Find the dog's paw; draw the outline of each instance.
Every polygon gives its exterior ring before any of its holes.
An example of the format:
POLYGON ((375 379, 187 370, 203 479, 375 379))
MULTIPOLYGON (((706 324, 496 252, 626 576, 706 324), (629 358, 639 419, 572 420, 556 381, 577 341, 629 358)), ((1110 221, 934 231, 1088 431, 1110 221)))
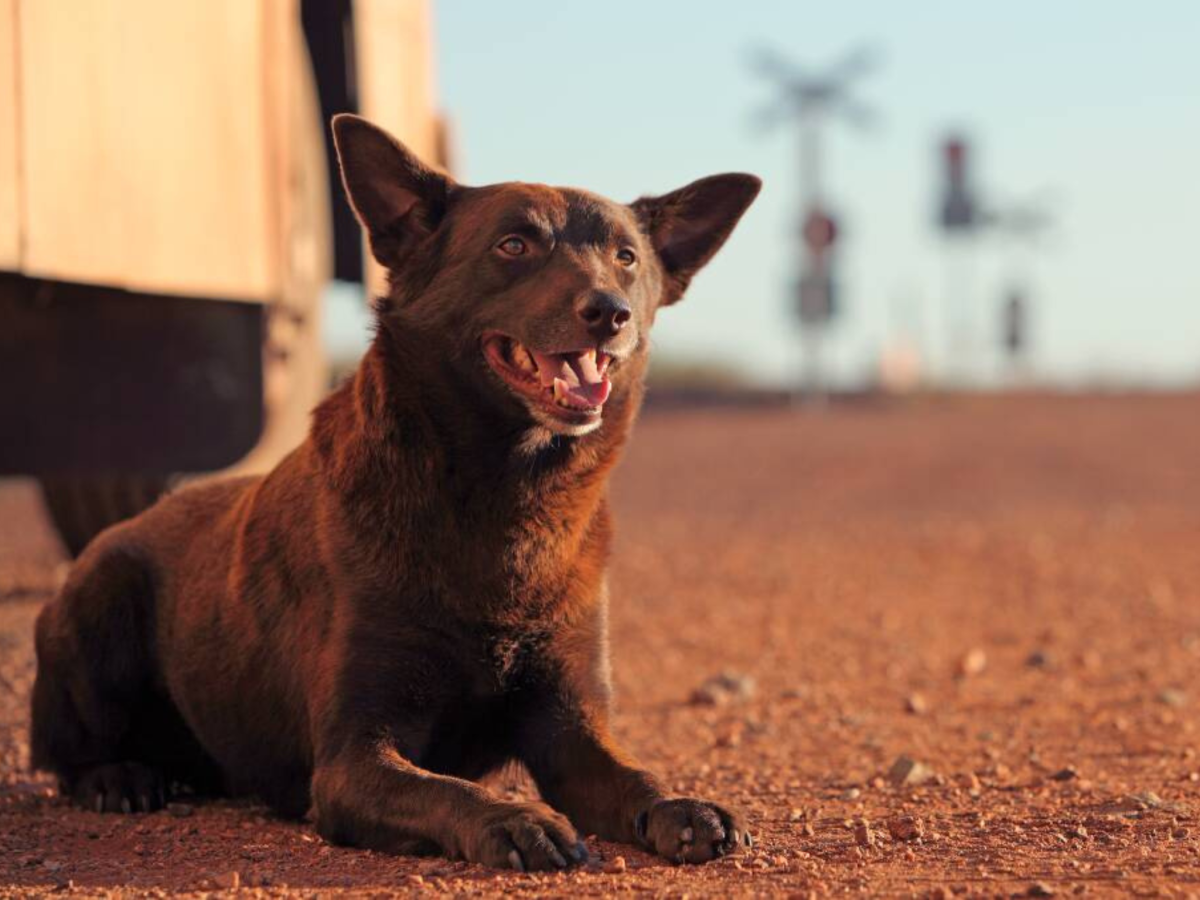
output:
POLYGON ((658 854, 677 863, 701 863, 735 852, 740 848, 752 846, 753 841, 739 814, 707 801, 685 798, 660 801, 638 815, 635 821, 635 830, 641 843, 658 854))
POLYGON ((467 841, 466 859, 496 868, 514 869, 518 871, 554 871, 585 863, 588 859, 588 851, 567 818, 543 803, 499 803, 476 825, 477 831, 472 840, 467 841))
POLYGON ((166 784, 160 772, 155 769, 137 762, 126 762, 98 766, 86 771, 75 780, 71 790, 71 799, 82 808, 98 812, 152 812, 162 808, 166 802, 166 784))

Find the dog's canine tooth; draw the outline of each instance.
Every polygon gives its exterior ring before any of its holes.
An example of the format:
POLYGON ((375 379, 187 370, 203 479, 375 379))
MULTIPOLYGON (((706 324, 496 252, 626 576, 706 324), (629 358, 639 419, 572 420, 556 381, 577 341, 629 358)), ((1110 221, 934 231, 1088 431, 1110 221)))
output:
POLYGON ((537 373, 537 365, 531 354, 524 345, 513 340, 512 358, 515 365, 523 371, 532 374, 537 373))

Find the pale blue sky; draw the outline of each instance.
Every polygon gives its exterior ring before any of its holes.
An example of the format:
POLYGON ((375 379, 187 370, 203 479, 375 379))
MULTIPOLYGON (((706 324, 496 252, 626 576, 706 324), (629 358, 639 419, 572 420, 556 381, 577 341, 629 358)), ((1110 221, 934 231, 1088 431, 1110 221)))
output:
MULTIPOLYGON (((708 355, 737 362, 767 380, 784 380, 794 369, 795 341, 785 294, 794 272, 792 228, 798 186, 795 135, 785 128, 764 134, 751 126, 752 113, 771 99, 771 89, 746 64, 749 48, 766 42, 804 63, 821 67, 864 40, 883 51, 881 68, 861 81, 856 94, 879 109, 883 122, 871 134, 836 127, 829 142, 831 193, 845 223, 842 268, 847 313, 834 334, 834 366, 844 378, 863 368, 896 327, 919 331, 935 354, 944 349, 943 292, 945 265, 931 223, 936 139, 949 127, 964 128, 978 140, 978 181, 994 199, 1022 198, 1049 188, 1060 201, 1061 228, 1034 262, 1038 370, 1071 382, 1101 373, 1174 381, 1200 380, 1200 5, 1187 0, 1145 2, 787 2, 549 2, 492 3, 445 0, 435 4, 439 98, 456 123, 462 178, 471 183, 516 179, 585 186, 619 199, 668 190, 699 176, 726 170, 749 170, 764 177, 766 189, 726 249, 694 285, 685 303, 661 315, 655 344, 670 356, 708 355)), ((1012 258, 995 240, 984 243, 974 270, 976 321, 991 333, 1003 265, 1012 258)))

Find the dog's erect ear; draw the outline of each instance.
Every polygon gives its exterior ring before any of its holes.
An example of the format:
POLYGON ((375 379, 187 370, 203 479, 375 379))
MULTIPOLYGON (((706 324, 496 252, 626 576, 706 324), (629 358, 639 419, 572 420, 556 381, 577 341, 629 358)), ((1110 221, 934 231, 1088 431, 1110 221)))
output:
POLYGON ((425 164, 388 133, 360 117, 348 113, 333 117, 332 126, 344 186, 350 202, 367 233, 373 255, 384 267, 397 268, 414 244, 436 229, 445 212, 449 196, 455 184, 449 176, 425 164))
POLYGON ((692 278, 722 246, 761 188, 761 179, 749 174, 733 173, 703 178, 669 194, 638 199, 632 205, 660 258, 667 277, 661 303, 670 304, 680 299, 692 278))

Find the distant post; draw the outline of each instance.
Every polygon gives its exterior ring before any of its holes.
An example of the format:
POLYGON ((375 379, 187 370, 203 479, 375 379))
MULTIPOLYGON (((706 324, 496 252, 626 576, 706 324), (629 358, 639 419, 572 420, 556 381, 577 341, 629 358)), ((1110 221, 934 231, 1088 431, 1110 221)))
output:
POLYGON ((826 389, 823 367, 824 344, 830 327, 840 311, 833 251, 840 228, 824 194, 824 127, 830 115, 837 114, 861 126, 871 122, 874 113, 848 96, 848 84, 875 66, 875 54, 862 47, 823 74, 808 74, 767 49, 758 51, 753 60, 756 70, 782 88, 780 99, 760 117, 766 126, 787 118, 799 125, 800 199, 799 234, 801 239, 800 270, 796 281, 793 308, 801 329, 803 364, 802 387, 808 399, 821 403, 826 389))
POLYGON ((1055 225, 1050 196, 1044 192, 1042 196, 1019 203, 1010 203, 989 215, 989 223, 1009 244, 1011 257, 1007 264, 1009 288, 1000 301, 1000 346, 1006 365, 1008 383, 1014 386, 1027 383, 1031 376, 1030 359, 1032 307, 1035 293, 1033 279, 1034 255, 1055 225))
POLYGON ((1028 344, 1028 312, 1026 296, 1020 287, 1015 286, 1010 288, 1002 304, 1001 325, 1001 336, 1002 346, 1007 358, 1010 380, 1014 382, 1025 376, 1025 355, 1028 344))
POLYGON ((972 251, 981 220, 975 189, 970 179, 969 158, 969 145, 965 137, 959 134, 951 134, 943 140, 940 150, 942 181, 938 220, 945 239, 944 250, 944 312, 947 331, 946 357, 943 376, 946 382, 961 382, 968 377, 973 346, 971 310, 972 251))
POLYGON ((837 233, 836 221, 813 201, 801 230, 805 249, 796 300, 796 310, 801 326, 806 371, 804 377, 805 386, 810 397, 819 401, 825 391, 822 369, 822 345, 826 330, 836 315, 836 298, 832 269, 832 251, 837 233))

